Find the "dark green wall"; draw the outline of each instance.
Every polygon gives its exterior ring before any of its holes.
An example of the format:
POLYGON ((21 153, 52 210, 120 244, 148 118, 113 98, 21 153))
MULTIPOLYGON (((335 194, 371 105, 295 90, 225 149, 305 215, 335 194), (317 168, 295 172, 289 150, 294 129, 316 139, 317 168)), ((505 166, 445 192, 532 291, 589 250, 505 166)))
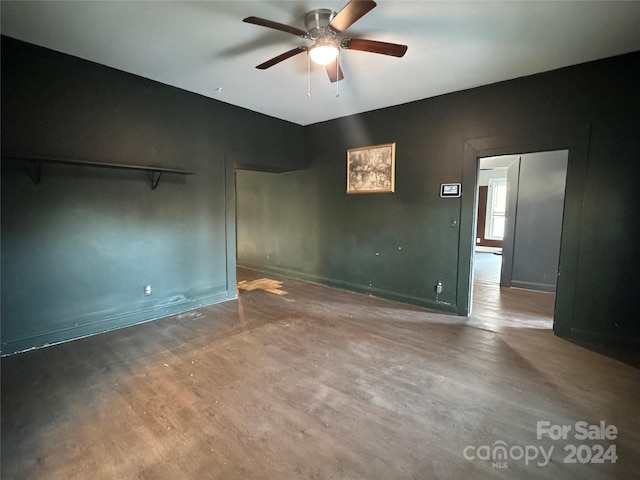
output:
POLYGON ((637 211, 640 164, 636 138, 640 128, 640 53, 632 54, 305 127, 297 126, 118 71, 2 37, 2 154, 36 155, 183 168, 197 173, 190 177, 164 176, 157 190, 150 191, 145 173, 45 165, 41 185, 35 185, 16 163, 2 161, 2 352, 6 353, 99 332, 234 297, 235 222, 234 167, 284 172, 279 174, 244 171, 237 172, 239 262, 348 288, 464 314, 467 308, 476 156, 566 148, 570 149, 555 332, 577 339, 639 341, 640 327, 634 309, 640 296, 637 211), (345 195, 345 152, 347 148, 397 141, 396 194, 345 195), (437 194, 441 182, 463 182, 463 199, 442 201, 437 194), (440 278, 446 286, 436 305, 434 285, 440 278), (154 294, 145 298, 142 287, 151 283, 154 294), (460 219, 460 228, 450 227, 452 217, 460 219))
MULTIPOLYGON (((239 263, 466 315, 467 309, 477 158, 483 156, 569 148, 569 159, 555 325, 556 334, 595 341, 640 341, 640 323, 635 308, 640 297, 638 237, 640 160, 637 137, 640 129, 640 52, 304 127, 306 170, 280 175, 240 171, 237 176, 239 263), (396 194, 345 195, 345 151, 350 148, 396 141, 396 194), (463 182, 462 199, 439 199, 440 183, 463 182), (439 279, 445 283, 437 305, 434 286, 439 279), (451 218, 460 218, 460 228, 451 228, 451 218)), ((402 88, 401 81, 392 88, 402 88)))
POLYGON ((34 185, 21 164, 2 160, 2 275, 2 350, 4 354, 124 326, 235 297, 235 217, 233 166, 279 171, 298 169, 303 166, 303 132, 302 127, 2 36, 2 154, 55 157, 179 168, 196 172, 189 177, 164 175, 156 191, 151 189, 145 172, 113 170, 61 165, 44 165, 41 184, 34 185), (143 287, 151 283, 154 294, 144 297, 143 287))

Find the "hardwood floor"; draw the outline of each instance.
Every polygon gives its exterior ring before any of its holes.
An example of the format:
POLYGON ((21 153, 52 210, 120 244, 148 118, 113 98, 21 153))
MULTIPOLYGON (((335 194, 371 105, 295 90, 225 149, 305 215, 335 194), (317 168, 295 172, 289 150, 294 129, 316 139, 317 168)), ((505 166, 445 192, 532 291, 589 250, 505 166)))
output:
POLYGON ((514 288, 500 288, 500 282, 501 256, 492 253, 476 252, 474 263, 474 286, 472 316, 467 324, 496 331, 506 328, 527 328, 552 329, 555 298, 555 294, 514 288))
POLYGON ((240 299, 153 322, 2 359, 2 479, 502 479, 537 479, 634 478, 640 470, 640 370, 557 338, 551 331, 536 324, 537 311, 549 309, 532 300, 519 313, 514 300, 499 298, 514 314, 490 312, 490 299, 468 319, 240 268, 237 279, 248 282, 266 277, 281 282, 282 295, 259 289, 240 290, 240 299), (579 441, 570 434, 567 440, 536 439, 536 421, 549 421, 552 425, 598 424, 601 420, 616 426, 619 434, 615 440, 579 441), (564 463, 567 444, 584 445, 616 445, 617 463, 564 463), (508 458, 495 464, 483 458, 484 446, 492 448, 501 441, 510 449, 508 458), (555 449, 545 467, 517 455, 526 448, 532 456, 533 448, 555 449))

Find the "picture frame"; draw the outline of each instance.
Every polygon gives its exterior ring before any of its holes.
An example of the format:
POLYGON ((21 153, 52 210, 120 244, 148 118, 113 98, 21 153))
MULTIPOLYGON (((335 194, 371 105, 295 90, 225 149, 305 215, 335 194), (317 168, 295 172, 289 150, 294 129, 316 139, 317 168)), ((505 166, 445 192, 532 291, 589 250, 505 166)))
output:
POLYGON ((395 189, 395 156, 396 142, 348 149, 347 152, 347 194, 386 193, 394 193, 395 189))

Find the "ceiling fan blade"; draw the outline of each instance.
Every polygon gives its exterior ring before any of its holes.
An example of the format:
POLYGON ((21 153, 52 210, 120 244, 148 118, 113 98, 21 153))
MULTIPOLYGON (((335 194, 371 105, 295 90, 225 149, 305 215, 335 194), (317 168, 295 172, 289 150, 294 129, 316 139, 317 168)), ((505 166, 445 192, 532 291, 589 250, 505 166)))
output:
POLYGON ((330 23, 330 27, 339 32, 343 32, 369 11, 376 7, 376 2, 369 0, 352 0, 343 7, 330 23))
POLYGON ((324 66, 328 74, 330 81, 333 83, 344 79, 344 76, 342 70, 338 64, 337 60, 334 61, 324 66))
POLYGON ((243 22, 253 24, 270 28, 288 33, 299 36, 303 38, 307 38, 307 32, 298 28, 269 20, 253 16, 243 18, 243 22))
POLYGON ((295 48, 277 56, 259 65, 255 68, 263 70, 271 67, 285 60, 294 56, 307 50, 307 47, 300 46, 295 48))
POLYGON ((406 45, 397 44, 363 39, 343 39, 340 45, 342 48, 362 51, 380 54, 398 57, 403 57, 408 48, 406 45))

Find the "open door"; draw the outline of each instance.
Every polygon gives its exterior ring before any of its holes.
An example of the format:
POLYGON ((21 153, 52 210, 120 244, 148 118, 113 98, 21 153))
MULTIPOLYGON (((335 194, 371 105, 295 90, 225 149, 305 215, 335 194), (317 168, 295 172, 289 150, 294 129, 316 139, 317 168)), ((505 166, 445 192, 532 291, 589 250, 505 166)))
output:
POLYGON ((502 252, 502 263, 500 279, 500 287, 510 287, 511 285, 515 233, 515 229, 517 214, 518 192, 518 184, 520 176, 520 163, 521 157, 517 155, 507 167, 507 201, 505 219, 505 223, 502 252))

